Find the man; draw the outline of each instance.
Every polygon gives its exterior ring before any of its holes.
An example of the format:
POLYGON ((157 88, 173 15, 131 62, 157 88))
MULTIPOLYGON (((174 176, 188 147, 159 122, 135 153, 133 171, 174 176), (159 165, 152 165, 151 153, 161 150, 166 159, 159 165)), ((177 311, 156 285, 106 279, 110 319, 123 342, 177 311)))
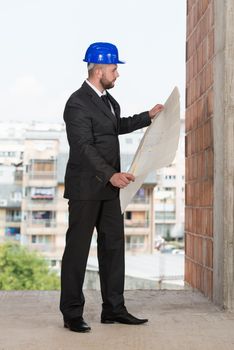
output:
POLYGON ((113 88, 118 75, 117 64, 124 64, 118 57, 118 49, 111 43, 93 43, 87 50, 84 61, 88 63, 88 79, 83 83, 82 87, 71 95, 65 107, 64 115, 70 151, 65 178, 65 192, 64 197, 69 199, 69 225, 66 236, 66 246, 63 254, 61 276, 61 294, 60 307, 64 320, 64 326, 72 331, 81 332, 87 332, 91 329, 83 318, 83 311, 85 300, 82 290, 87 260, 93 231, 96 226, 98 237, 98 256, 102 301, 101 323, 143 324, 149 320, 139 319, 128 313, 124 303, 124 233, 123 216, 120 209, 119 189, 127 186, 134 178, 133 174, 120 172, 120 155, 118 135, 131 132, 149 125, 156 114, 162 110, 163 106, 158 104, 149 111, 127 118, 120 118, 120 108, 118 102, 106 91, 113 88))

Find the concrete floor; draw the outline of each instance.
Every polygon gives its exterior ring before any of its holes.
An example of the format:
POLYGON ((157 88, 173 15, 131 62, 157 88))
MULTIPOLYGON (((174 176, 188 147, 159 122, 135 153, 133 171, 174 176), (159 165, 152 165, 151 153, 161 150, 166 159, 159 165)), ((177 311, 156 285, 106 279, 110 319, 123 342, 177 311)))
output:
POLYGON ((117 324, 104 325, 99 322, 101 301, 99 292, 88 290, 86 294, 85 320, 92 326, 92 332, 85 334, 75 333, 63 328, 62 319, 58 310, 59 292, 18 291, 8 292, 0 291, 0 350, 87 350, 123 350, 127 349, 142 350, 172 350, 176 349, 185 350, 211 350, 234 349, 234 313, 221 311, 199 293, 186 290, 178 291, 148 290, 126 291, 125 298, 129 311, 141 317, 146 317, 150 320, 148 324, 137 326, 129 326, 117 324))

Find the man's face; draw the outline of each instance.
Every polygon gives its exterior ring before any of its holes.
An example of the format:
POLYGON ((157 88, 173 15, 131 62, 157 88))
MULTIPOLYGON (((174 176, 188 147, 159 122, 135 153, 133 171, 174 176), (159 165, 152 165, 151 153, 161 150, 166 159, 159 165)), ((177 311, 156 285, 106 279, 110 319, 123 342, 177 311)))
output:
POLYGON ((107 64, 102 67, 102 75, 100 79, 100 82, 103 88, 105 89, 109 89, 113 88, 115 84, 115 80, 119 77, 119 74, 117 69, 117 65, 113 64, 107 64))

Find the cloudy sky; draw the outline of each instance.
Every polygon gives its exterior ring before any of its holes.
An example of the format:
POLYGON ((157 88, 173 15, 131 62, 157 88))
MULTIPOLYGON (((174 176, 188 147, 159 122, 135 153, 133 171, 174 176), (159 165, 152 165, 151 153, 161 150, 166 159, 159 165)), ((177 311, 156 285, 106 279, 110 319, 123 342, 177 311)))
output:
POLYGON ((175 85, 179 87, 181 94, 181 110, 184 111, 185 59, 185 44, 186 0, 127 0, 123 1, 93 0, 86 1, 76 0, 9 0, 1 1, 0 22, 1 61, 0 68, 0 121, 39 121, 62 122, 62 116, 65 102, 71 93, 79 88, 86 77, 86 64, 82 61, 86 50, 90 43, 98 41, 110 41, 118 46, 120 59, 127 61, 125 65, 119 65, 120 77, 111 93, 120 102, 123 116, 150 109, 155 104, 164 102, 175 85))

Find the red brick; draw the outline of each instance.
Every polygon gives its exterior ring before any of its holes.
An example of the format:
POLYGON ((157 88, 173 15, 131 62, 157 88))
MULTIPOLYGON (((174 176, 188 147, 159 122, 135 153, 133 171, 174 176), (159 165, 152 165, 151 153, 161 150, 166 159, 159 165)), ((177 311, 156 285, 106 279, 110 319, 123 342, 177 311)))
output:
POLYGON ((196 278, 197 280, 196 275, 196 264, 192 262, 191 267, 191 271, 192 275, 191 277, 192 287, 196 288, 196 278))
POLYGON ((185 231, 189 231, 190 233, 191 227, 191 210, 193 209, 186 207, 185 208, 185 231))
POLYGON ((202 264, 203 256, 203 245, 202 247, 203 239, 200 237, 198 237, 197 242, 197 257, 196 261, 201 264, 202 264))
POLYGON ((200 152, 198 155, 198 161, 197 165, 198 171, 198 179, 203 179, 205 176, 205 157, 203 152, 200 152))
POLYGON ((186 81, 187 93, 186 104, 187 108, 186 117, 186 194, 185 204, 190 207, 185 210, 186 245, 186 249, 189 255, 185 259, 185 277, 186 281, 203 292, 208 296, 212 298, 213 280, 213 239, 213 180, 214 166, 213 143, 213 122, 212 118, 214 111, 213 80, 214 34, 214 0, 188 0, 188 24, 187 24, 189 36, 187 40, 187 57, 189 57, 186 70, 186 81))
POLYGON ((206 65, 205 71, 205 75, 206 87, 206 91, 213 83, 213 62, 211 61, 206 65))
POLYGON ((209 236, 213 237, 213 209, 209 209, 209 211, 207 208, 208 213, 207 216, 207 224, 206 231, 205 233, 209 236))
POLYGON ((196 285, 198 290, 203 291, 204 289, 204 282, 203 271, 203 267, 201 265, 197 265, 196 268, 196 285))
POLYGON ((209 33, 208 38, 208 58, 211 59, 213 57, 214 53, 214 29, 209 33))
POLYGON ((191 112, 191 107, 186 109, 185 125, 185 129, 186 133, 191 129, 191 116, 190 118, 191 112))
POLYGON ((201 218, 202 225, 201 234, 203 235, 212 237, 213 235, 213 209, 211 208, 203 208, 201 212, 202 213, 201 218))
POLYGON ((213 125, 212 118, 210 119, 208 119, 206 123, 205 122, 203 130, 204 132, 204 149, 206 149, 213 146, 213 125))
POLYGON ((199 181, 195 183, 195 188, 194 199, 195 197, 194 204, 196 206, 201 206, 202 196, 202 186, 201 188, 202 183, 199 181))
POLYGON ((203 196, 204 200, 203 205, 211 207, 213 204, 213 181, 211 180, 207 180, 203 182, 203 196))
POLYGON ((194 0, 187 0, 187 13, 190 13, 192 8, 194 4, 194 0))
POLYGON ((202 66, 203 66, 207 63, 208 57, 208 37, 206 36, 203 41, 202 44, 202 66))
POLYGON ((190 80, 190 63, 191 59, 187 61, 186 64, 186 86, 187 88, 190 80))
POLYGON ((192 132, 188 133, 185 137, 185 157, 189 157, 192 153, 191 149, 192 143, 192 132))
POLYGON ((213 114, 214 108, 214 93, 212 88, 207 94, 207 117, 209 117, 213 114))
POLYGON ((193 63, 193 76, 196 76, 198 71, 197 62, 197 52, 195 51, 193 55, 193 60, 192 65, 193 63))
POLYGON ((200 0, 196 3, 198 3, 198 18, 200 19, 202 16, 202 3, 200 0))
MULTIPOLYGON (((191 154, 195 154, 196 152, 196 129, 194 130, 192 130, 190 134, 191 136, 190 140, 191 142, 191 154)), ((196 121, 194 117, 193 118, 193 123, 197 122, 196 121)))
POLYGON ((206 11, 209 4, 209 0, 198 0, 202 2, 202 12, 204 15, 205 10, 206 11))
POLYGON ((190 84, 191 84, 191 103, 193 104, 195 100, 195 79, 193 79, 190 84))
POLYGON ((206 66, 201 72, 201 92, 203 95, 206 91, 207 90, 206 85, 206 66))
POLYGON ((203 130, 203 126, 201 126, 197 128, 195 132, 196 132, 196 141, 195 139, 196 145, 196 153, 197 153, 203 150, 203 134, 204 134, 203 130))
POLYGON ((196 95, 196 100, 200 97, 201 91, 201 84, 200 75, 198 75, 195 77, 195 81, 196 95))
POLYGON ((209 12, 209 26, 210 28, 214 26, 214 0, 211 0, 209 6, 209 10, 208 8, 209 12))
POLYGON ((202 63, 202 44, 200 44, 197 50, 198 67, 198 72, 200 72, 203 66, 202 63))
POLYGON ((208 298, 212 299, 213 283, 213 273, 212 271, 208 269, 204 269, 204 292, 205 296, 210 297, 208 298))
POLYGON ((197 126, 197 105, 196 107, 194 103, 191 109, 191 127, 193 130, 194 132, 194 130, 197 126))
POLYGON ((190 107, 192 103, 192 88, 191 81, 186 89, 186 107, 190 107))
POLYGON ((192 278, 192 263, 190 259, 188 259, 185 255, 185 281, 191 285, 192 283, 191 276, 192 278))
POLYGON ((191 168, 191 179, 193 180, 197 180, 198 172, 197 161, 197 157, 196 155, 192 157, 191 168))
POLYGON ((203 35, 203 39, 205 38, 208 33, 209 29, 209 11, 206 11, 204 14, 202 23, 203 29, 202 28, 203 35))
POLYGON ((210 268, 213 268, 213 241, 211 239, 207 239, 206 242, 206 250, 205 261, 205 265, 210 268))
POLYGON ((192 198, 191 193, 191 185, 190 183, 186 183, 185 186, 185 204, 189 206, 192 204, 191 199, 192 198))
POLYGON ((214 173, 214 157, 213 148, 209 148, 205 150, 205 175, 207 179, 211 178, 212 180, 214 173))
POLYGON ((185 249, 186 256, 190 257, 192 260, 193 256, 193 242, 192 237, 194 236, 190 235, 192 234, 186 233, 185 249))
POLYGON ((197 211, 196 208, 191 208, 192 212, 192 223, 191 232, 196 233, 196 226, 197 218, 196 220, 197 215, 197 211))
POLYGON ((202 208, 197 208, 197 217, 196 232, 197 234, 201 235, 201 222, 202 212, 202 208))

